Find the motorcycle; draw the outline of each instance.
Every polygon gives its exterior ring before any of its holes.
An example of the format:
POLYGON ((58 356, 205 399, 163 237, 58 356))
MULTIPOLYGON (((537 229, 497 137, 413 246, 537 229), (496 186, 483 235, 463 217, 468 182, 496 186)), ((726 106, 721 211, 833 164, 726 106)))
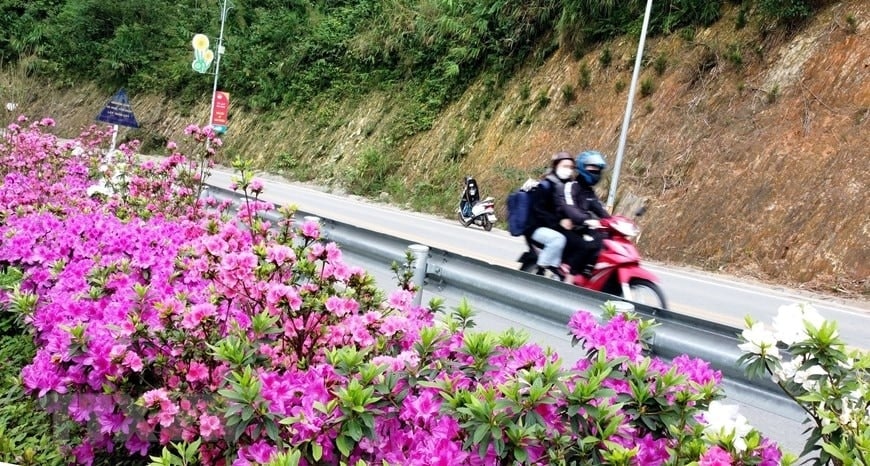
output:
POLYGON ((457 210, 459 220, 462 225, 466 227, 472 224, 479 225, 487 231, 491 230, 496 220, 494 208, 494 200, 491 196, 481 200, 477 183, 474 178, 470 176, 465 176, 465 185, 459 203, 459 207, 457 210))
MULTIPOLYGON (((659 285, 660 281, 656 275, 641 266, 639 250, 631 240, 639 234, 639 229, 634 221, 626 217, 617 215, 599 220, 600 228, 604 233, 603 245, 595 265, 589 275, 579 274, 575 275, 573 285, 622 297, 627 300, 663 309, 667 308, 666 299, 659 285)), ((541 246, 527 237, 529 248, 519 259, 521 271, 534 272, 537 267, 536 262, 541 246)))

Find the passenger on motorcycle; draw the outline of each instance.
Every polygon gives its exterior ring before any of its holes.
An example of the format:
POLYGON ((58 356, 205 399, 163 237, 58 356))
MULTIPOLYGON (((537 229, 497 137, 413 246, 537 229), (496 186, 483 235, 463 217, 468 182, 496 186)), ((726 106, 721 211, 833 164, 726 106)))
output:
POLYGON ((566 242, 566 237, 561 231, 555 203, 556 193, 564 189, 564 184, 571 181, 574 175, 575 163, 572 156, 566 152, 559 152, 552 156, 549 170, 542 180, 538 182, 537 187, 539 191, 533 209, 533 223, 530 236, 531 240, 540 244, 543 248, 537 257, 537 274, 564 280, 565 275, 561 268, 566 242))
POLYGON ((570 267, 572 274, 582 273, 590 276, 602 246, 603 236, 596 228, 599 224, 597 219, 610 217, 592 187, 600 180, 602 171, 607 167, 604 157, 597 151, 588 150, 579 154, 576 159, 576 167, 578 174, 576 181, 564 185, 561 196, 556 196, 556 209, 561 219, 559 223, 568 241, 564 255, 565 261, 570 267))

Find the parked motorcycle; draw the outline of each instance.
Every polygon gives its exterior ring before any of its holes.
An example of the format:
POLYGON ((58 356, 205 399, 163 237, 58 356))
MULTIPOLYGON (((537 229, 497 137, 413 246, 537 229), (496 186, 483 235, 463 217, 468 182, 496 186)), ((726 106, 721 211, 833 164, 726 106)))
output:
MULTIPOLYGON (((640 233, 635 222, 626 217, 617 215, 600 220, 600 227, 605 233, 603 245, 596 263, 590 275, 576 274, 573 285, 618 296, 630 301, 663 309, 667 306, 665 297, 659 285, 660 281, 657 276, 640 264, 640 254, 632 239, 640 233)), ((529 248, 519 259, 521 271, 534 272, 537 268, 536 262, 541 246, 527 237, 529 248)))
POLYGON ((457 211, 459 220, 462 225, 466 227, 473 224, 483 227, 485 231, 490 231, 497 219, 496 218, 494 208, 494 200, 491 196, 481 200, 478 185, 474 178, 470 176, 466 176, 464 186, 457 211))

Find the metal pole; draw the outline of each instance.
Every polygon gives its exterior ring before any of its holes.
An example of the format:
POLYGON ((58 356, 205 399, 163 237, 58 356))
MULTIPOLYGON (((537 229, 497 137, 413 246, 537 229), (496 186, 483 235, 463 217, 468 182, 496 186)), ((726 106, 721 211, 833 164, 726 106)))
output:
POLYGON ((644 18, 630 87, 626 109, 622 126, 616 159, 614 166, 607 203, 607 210, 613 212, 619 175, 626 143, 626 138, 631 116, 635 91, 639 75, 644 47, 653 0, 648 0, 646 6, 645 14, 644 18))
MULTIPOLYGON (((208 126, 212 125, 216 95, 218 84, 220 61, 223 53, 223 39, 225 22, 227 14, 227 0, 222 0, 221 11, 220 34, 219 32, 218 44, 216 52, 215 69, 213 87, 210 109, 210 114, 208 122, 208 126)), ((207 150, 210 146, 210 141, 206 140, 206 146, 207 150)))
POLYGON ((408 247, 414 257, 412 265, 414 273, 412 280, 417 289, 415 293, 413 302, 414 306, 419 307, 422 302, 423 287, 427 271, 427 261, 430 247, 418 244, 413 244, 408 247))
POLYGON ((113 154, 115 150, 117 138, 118 131, 119 129, 118 125, 112 125, 112 135, 110 148, 106 156, 106 163, 111 166, 113 159, 113 154))

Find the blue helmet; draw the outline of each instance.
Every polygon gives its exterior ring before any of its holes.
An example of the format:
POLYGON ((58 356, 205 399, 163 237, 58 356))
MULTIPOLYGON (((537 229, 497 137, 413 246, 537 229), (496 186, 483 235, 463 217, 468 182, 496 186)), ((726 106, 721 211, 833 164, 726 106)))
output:
POLYGON ((602 154, 597 151, 592 150, 588 150, 579 154, 576 159, 576 168, 580 176, 591 186, 593 186, 598 183, 601 177, 601 172, 607 168, 607 164, 602 154), (586 167, 597 167, 597 170, 594 169, 590 170, 586 167))

